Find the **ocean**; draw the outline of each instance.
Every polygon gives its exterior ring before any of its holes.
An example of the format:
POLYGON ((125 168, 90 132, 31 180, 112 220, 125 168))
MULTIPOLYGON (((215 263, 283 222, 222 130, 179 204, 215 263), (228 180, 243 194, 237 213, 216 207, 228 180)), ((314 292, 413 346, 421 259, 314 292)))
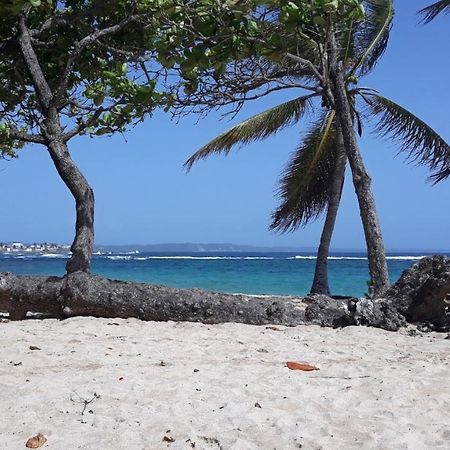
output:
MULTIPOLYGON (((291 295, 300 296, 309 293, 314 273, 315 259, 314 254, 280 253, 176 253, 141 253, 137 252, 121 253, 94 253, 91 272, 114 279, 153 283, 182 288, 200 288, 221 292, 272 295, 291 295)), ((329 281, 333 295, 344 295, 363 296, 367 290, 368 270, 366 256, 361 253, 332 253, 329 259, 329 281)), ((63 275, 67 255, 58 254, 36 255, 16 254, 0 254, 0 271, 26 275, 63 275)), ((420 259, 423 255, 411 254, 389 254, 388 261, 391 280, 396 281, 403 271, 420 259)))

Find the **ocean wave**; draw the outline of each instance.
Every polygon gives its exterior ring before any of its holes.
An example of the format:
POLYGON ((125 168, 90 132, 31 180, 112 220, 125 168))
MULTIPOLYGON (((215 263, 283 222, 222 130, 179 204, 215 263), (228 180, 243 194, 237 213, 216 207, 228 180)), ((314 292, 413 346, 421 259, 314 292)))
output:
MULTIPOLYGON (((386 259, 389 260, 397 260, 412 261, 416 261, 421 259, 426 256, 387 256, 386 259)), ((345 256, 330 256, 326 259, 331 260, 367 260, 367 257, 345 256)), ((315 256, 304 256, 298 255, 287 259, 302 260, 315 260, 318 258, 315 256)))
POLYGON ((304 256, 298 255, 296 256, 287 258, 287 259, 292 260, 314 260, 318 258, 315 256, 304 256))
MULTIPOLYGON (((283 256, 201 256, 179 255, 159 255, 140 256, 135 252, 118 254, 97 252, 92 255, 100 259, 108 259, 114 261, 137 261, 160 260, 202 260, 209 261, 222 260, 226 261, 241 260, 280 260, 316 260, 317 256, 309 255, 283 256)), ((47 254, 0 254, 1 259, 36 259, 40 258, 55 259, 65 259, 69 257, 71 253, 49 253, 47 254)), ((387 260, 398 261, 417 261, 425 257, 420 255, 400 255, 398 256, 387 256, 387 260)), ((366 261, 368 257, 362 256, 346 256, 329 256, 328 260, 366 261)))
POLYGON ((135 261, 158 260, 272 260, 278 258, 272 257, 234 257, 228 256, 224 257, 220 256, 148 256, 136 257, 121 255, 115 255, 113 256, 106 256, 107 259, 116 260, 131 260, 135 261))
POLYGON ((420 256, 387 256, 387 259, 390 260, 418 260, 422 259, 426 257, 427 256, 424 255, 420 256))
POLYGON ((106 259, 115 260, 130 260, 135 259, 130 256, 114 255, 110 256, 106 256, 106 259))
MULTIPOLYGON (((367 260, 367 257, 362 257, 342 256, 330 256, 326 259, 331 260, 367 260)), ((318 256, 305 256, 297 255, 297 256, 287 259, 298 260, 316 260, 318 256)))

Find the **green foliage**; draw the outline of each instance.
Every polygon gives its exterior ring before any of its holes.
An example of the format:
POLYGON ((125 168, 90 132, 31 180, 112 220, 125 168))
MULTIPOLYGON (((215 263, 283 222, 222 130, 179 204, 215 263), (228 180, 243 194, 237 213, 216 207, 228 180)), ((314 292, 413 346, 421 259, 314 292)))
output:
POLYGON ((367 18, 359 29, 363 32, 355 32, 353 39, 356 50, 355 61, 352 69, 350 75, 356 73, 360 77, 370 72, 384 53, 388 43, 394 12, 392 0, 369 0, 365 2, 367 18))
POLYGON ((251 50, 251 57, 240 57, 230 69, 219 76, 212 88, 208 89, 210 72, 197 73, 197 82, 203 95, 194 98, 201 101, 209 95, 213 106, 221 95, 245 101, 250 97, 247 90, 256 90, 255 98, 275 90, 295 87, 312 92, 270 109, 240 123, 216 138, 195 153, 185 164, 188 168, 201 159, 214 154, 228 154, 235 146, 266 138, 287 126, 296 124, 304 115, 306 104, 320 118, 305 135, 282 175, 279 189, 280 205, 273 215, 271 228, 282 232, 292 231, 314 219, 327 208, 331 183, 335 172, 337 157, 336 141, 337 131, 333 99, 329 94, 331 81, 329 50, 333 43, 332 36, 337 44, 337 62, 342 68, 347 87, 351 110, 360 135, 362 134, 362 119, 366 117, 360 109, 361 101, 370 103, 370 113, 378 119, 378 132, 393 137, 400 145, 400 150, 408 153, 409 157, 433 170, 433 180, 438 181, 450 175, 450 146, 422 121, 401 107, 369 90, 358 87, 359 78, 372 71, 386 48, 394 14, 392 0, 339 1, 315 0, 307 1, 253 1, 253 13, 246 12, 255 23, 249 34, 241 31, 237 38, 251 50), (252 78, 253 83, 243 84, 246 76, 252 78), (320 106, 313 100, 318 97, 323 100, 320 106))
POLYGON ((10 129, 8 124, 4 122, 2 124, 0 121, 0 158, 12 158, 16 157, 16 149, 23 147, 23 144, 12 139, 10 135, 10 129))
MULTIPOLYGON (((50 108, 55 108, 70 137, 81 134, 101 135, 124 131, 141 120, 159 106, 169 107, 173 99, 165 87, 166 81, 183 86, 188 93, 197 89, 197 72, 213 66, 218 74, 240 46, 235 39, 226 37, 208 42, 208 37, 217 34, 220 23, 222 33, 234 36, 236 28, 241 28, 241 19, 230 12, 235 1, 218 2, 207 0, 189 1, 167 0, 8 0, 0 4, 0 123, 6 123, 9 138, 3 137, 1 142, 10 152, 22 142, 37 142, 36 136, 44 136, 42 125, 50 108), (19 40, 23 32, 20 25, 22 19, 31 38, 31 43, 44 79, 51 93, 50 105, 43 104, 36 81, 30 74, 29 62, 25 61, 19 40)), ((249 26, 247 19, 241 18, 249 26)))
POLYGON ((365 9, 362 1, 356 0, 312 0, 307 2, 283 1, 271 3, 279 3, 281 7, 281 11, 279 19, 288 29, 294 29, 298 27, 308 32, 312 28, 326 28, 330 21, 339 22, 343 20, 350 20, 361 21, 365 19, 365 9))

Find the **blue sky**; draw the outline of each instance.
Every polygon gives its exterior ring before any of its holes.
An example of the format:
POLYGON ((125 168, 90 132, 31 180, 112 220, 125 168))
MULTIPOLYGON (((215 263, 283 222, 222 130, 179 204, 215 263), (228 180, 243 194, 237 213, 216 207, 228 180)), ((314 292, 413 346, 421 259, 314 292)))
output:
MULTIPOLYGON (((279 175, 301 136, 303 126, 296 126, 260 143, 245 147, 226 158, 216 157, 200 163, 187 175, 181 165, 191 153, 231 125, 294 94, 275 95, 247 105, 232 123, 214 114, 196 124, 196 118, 188 118, 177 124, 160 112, 126 135, 126 142, 122 137, 80 138, 71 143, 72 154, 93 186, 96 196, 96 243, 101 244, 117 244, 183 242, 230 242, 238 244, 316 246, 320 236, 322 219, 292 234, 278 235, 267 230, 271 212, 277 203, 274 193, 279 175)), ((432 0, 396 0, 397 12, 389 48, 374 72, 364 83, 401 104, 426 121, 450 143, 450 91, 448 80, 450 69, 450 16, 444 16, 427 26, 418 26, 415 12, 432 0)), ((436 186, 426 183, 427 170, 405 164, 402 155, 396 157, 396 147, 391 142, 374 137, 367 129, 360 145, 371 176, 386 246, 390 249, 450 249, 450 179, 436 186)), ((0 241, 44 241, 71 242, 74 228, 74 202, 59 178, 44 147, 31 146, 20 152, 20 158, 11 162, 0 161, 1 216, 0 221, 0 241)), ((354 192, 348 176, 333 242, 333 248, 364 248, 364 239, 354 192)))

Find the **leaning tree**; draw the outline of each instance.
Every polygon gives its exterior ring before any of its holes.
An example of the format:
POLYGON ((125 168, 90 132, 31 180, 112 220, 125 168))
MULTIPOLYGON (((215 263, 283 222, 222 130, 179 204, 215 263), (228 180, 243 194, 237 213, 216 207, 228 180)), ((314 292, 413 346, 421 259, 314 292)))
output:
POLYGON ((14 156, 17 150, 27 144, 41 144, 48 152, 60 176, 75 199, 76 207, 75 237, 71 249, 72 254, 66 265, 67 274, 79 271, 89 272, 94 238, 94 195, 88 182, 70 156, 69 141, 80 135, 98 136, 124 132, 127 128, 141 121, 160 105, 169 110, 174 100, 167 92, 170 86, 181 84, 186 90, 196 90, 196 66, 225 65, 236 47, 229 42, 229 37, 248 24, 244 16, 236 18, 236 0, 217 2, 206 0, 10 0, 0 3, 0 156, 14 156))
POLYGON ((361 132, 363 120, 367 114, 378 117, 379 132, 393 135, 411 157, 437 170, 436 179, 440 179, 450 159, 450 148, 433 130, 412 114, 373 91, 358 87, 358 79, 371 71, 386 48, 393 15, 393 6, 391 0, 372 0, 361 2, 343 0, 339 2, 291 2, 287 5, 274 1, 263 10, 260 1, 251 18, 254 23, 252 36, 241 34, 241 44, 251 56, 241 50, 242 57, 217 79, 217 69, 205 75, 200 89, 190 95, 192 104, 197 108, 200 103, 208 106, 235 101, 239 108, 244 101, 283 89, 304 90, 305 94, 246 120, 216 138, 193 155, 187 162, 188 167, 200 159, 215 153, 228 153, 235 144, 243 144, 269 136, 284 127, 298 122, 313 104, 321 117, 313 126, 288 165, 281 181, 280 192, 283 202, 273 216, 272 228, 284 231, 293 230, 328 209, 317 261, 313 292, 327 293, 326 261, 342 188, 346 156, 342 157, 339 148, 344 147, 351 167, 368 247, 369 265, 375 295, 381 294, 388 284, 387 267, 369 179, 359 152, 354 126, 361 132), (369 107, 361 111, 361 103, 369 107))
POLYGON ((67 272, 89 271, 94 238, 94 194, 86 179, 71 157, 67 144, 78 135, 96 136, 124 131, 126 127, 140 120, 156 106, 162 97, 156 88, 158 72, 147 63, 152 58, 152 41, 156 32, 151 17, 158 9, 158 2, 68 0, 64 1, 18 1, 2 2, 0 24, 0 126, 2 147, 10 152, 25 144, 40 144, 47 150, 59 175, 70 191, 76 202, 76 235, 71 247, 72 255, 66 265, 67 272))
POLYGON ((167 103, 162 83, 168 80, 177 84, 176 73, 169 74, 172 66, 165 56, 170 48, 181 48, 173 64, 188 65, 189 60, 196 57, 189 49, 195 42, 183 29, 183 20, 189 19, 189 24, 200 30, 220 21, 221 15, 233 2, 213 6, 206 0, 180 2, 173 0, 10 0, 0 3, 0 156, 13 156, 20 147, 29 144, 39 144, 47 150, 61 178, 71 192, 76 204, 76 233, 71 249, 72 254, 66 265, 67 273, 80 271, 89 272, 94 238, 94 194, 88 182, 69 154, 69 142, 79 135, 100 136, 123 132, 129 127, 142 120, 157 107, 167 103))

